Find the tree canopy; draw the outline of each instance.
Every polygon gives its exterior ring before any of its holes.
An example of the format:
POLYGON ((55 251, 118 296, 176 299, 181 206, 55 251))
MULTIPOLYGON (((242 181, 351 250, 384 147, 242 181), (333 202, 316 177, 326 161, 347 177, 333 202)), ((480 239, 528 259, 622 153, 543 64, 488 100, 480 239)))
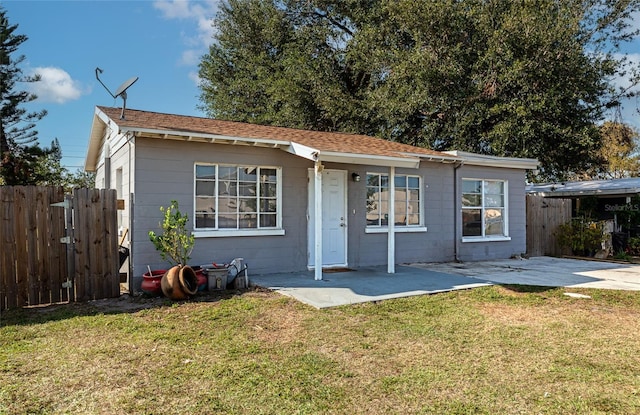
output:
POLYGON ((211 117, 316 130, 355 132, 439 150, 455 149, 502 156, 538 158, 542 164, 539 179, 562 178, 604 164, 599 152, 602 136, 598 124, 603 121, 606 110, 632 94, 629 88, 617 88, 614 79, 624 77, 630 86, 638 85, 638 68, 619 52, 620 45, 638 35, 630 17, 640 10, 640 0, 441 0, 437 1, 383 0, 229 0, 221 5, 215 23, 214 42, 200 64, 201 108, 211 117))
POLYGON ((607 121, 600 128, 603 142, 600 152, 600 156, 605 160, 605 164, 589 178, 598 179, 614 179, 640 176, 640 154, 638 150, 638 132, 628 125, 619 122, 607 121))
POLYGON ((37 170, 42 158, 54 153, 55 149, 40 148, 37 142, 37 132, 35 128, 35 123, 46 115, 46 110, 30 112, 23 105, 36 99, 35 95, 18 88, 21 83, 38 81, 38 77, 24 76, 19 65, 25 60, 24 55, 14 56, 21 44, 28 39, 25 35, 15 33, 18 26, 10 24, 4 9, 0 8, 0 178, 6 184, 10 185, 25 184, 36 184, 40 181, 37 170))

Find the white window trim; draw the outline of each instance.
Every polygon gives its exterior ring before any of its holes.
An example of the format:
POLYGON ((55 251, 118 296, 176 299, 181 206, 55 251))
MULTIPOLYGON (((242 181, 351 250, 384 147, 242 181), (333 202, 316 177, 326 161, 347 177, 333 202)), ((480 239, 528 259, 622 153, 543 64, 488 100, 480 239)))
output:
MULTIPOLYGON (((401 173, 394 176, 401 176, 414 177, 418 178, 419 182, 418 191, 419 189, 419 200, 420 204, 419 221, 419 225, 394 225, 394 229, 395 233, 410 233, 427 232, 427 226, 424 225, 425 221, 424 212, 425 208, 424 201, 423 181, 423 177, 419 175, 401 173)), ((388 233, 388 225, 367 225, 365 227, 365 234, 388 233)), ((365 172, 365 182, 368 175, 389 176, 389 173, 383 172, 365 172)), ((366 208, 365 210, 365 216, 366 214, 366 208)))
MULTIPOLYGON (((504 202, 504 206, 503 208, 505 213, 504 218, 504 227, 505 235, 475 236, 462 236, 461 241, 465 243, 492 242, 510 241, 511 239, 509 232, 509 224, 508 219, 509 215, 508 180, 501 179, 475 178, 463 177, 462 181, 468 180, 469 181, 483 181, 482 189, 483 205, 482 209, 484 212, 484 182, 488 181, 503 182, 504 202)), ((465 209, 461 204, 460 216, 465 209)), ((484 215, 483 217, 483 233, 484 231, 484 215)), ((458 196, 461 197, 462 193, 458 196)))
MULTIPOLYGON (((407 225, 395 225, 394 228, 395 233, 410 233, 427 232, 427 226, 407 225)), ((388 226, 381 227, 383 226, 370 226, 370 225, 365 228, 365 233, 369 234, 384 233, 388 233, 388 226)))
MULTIPOLYGON (((282 210, 283 206, 282 193, 282 168, 278 166, 262 165, 256 165, 254 166, 263 169, 275 169, 277 178, 276 197, 277 206, 276 227, 270 228, 243 228, 239 229, 219 228, 195 228, 196 208, 195 198, 197 197, 196 192, 196 186, 197 182, 196 175, 196 166, 216 166, 216 173, 220 166, 227 167, 240 167, 244 165, 240 164, 231 164, 203 162, 194 162, 193 179, 193 196, 194 200, 193 207, 193 216, 194 220, 193 224, 192 233, 195 238, 230 237, 259 236, 280 236, 285 235, 285 231, 282 226, 282 210)), ((215 189, 217 195, 219 180, 217 174, 216 174, 215 189)))
POLYGON ((489 242, 510 241, 511 241, 511 237, 509 236, 497 236, 485 237, 477 236, 473 237, 469 236, 466 236, 462 238, 462 242, 467 243, 489 242))
POLYGON ((232 230, 228 229, 220 230, 193 230, 192 233, 195 238, 229 237, 261 236, 281 236, 285 235, 285 229, 273 229, 250 229, 232 230))

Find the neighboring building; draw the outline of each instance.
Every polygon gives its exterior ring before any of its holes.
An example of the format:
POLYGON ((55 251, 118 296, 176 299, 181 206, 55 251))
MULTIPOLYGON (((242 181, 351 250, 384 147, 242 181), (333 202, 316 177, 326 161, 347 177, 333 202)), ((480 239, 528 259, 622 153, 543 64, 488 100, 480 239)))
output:
POLYGON ((633 197, 640 194, 640 178, 623 178, 619 179, 579 181, 572 181, 552 183, 536 184, 527 185, 527 192, 549 198, 577 198, 590 196, 594 196, 605 199, 633 197))
POLYGON ((181 211, 188 214, 196 243, 192 256, 192 265, 229 261, 235 257, 243 257, 252 273, 292 272, 315 269, 315 279, 322 279, 322 267, 360 267, 386 264, 389 272, 394 272, 395 263, 461 261, 506 258, 526 251, 525 170, 537 168, 537 160, 493 157, 460 152, 438 152, 361 135, 309 131, 127 109, 123 119, 119 108, 96 107, 84 170, 97 172, 96 186, 116 189, 125 206, 118 219, 120 227, 127 228, 130 248, 130 272, 137 287, 146 269, 166 267, 148 238, 148 230, 158 231, 162 215, 159 208, 177 199, 181 211), (389 211, 394 219, 389 223, 389 211))
MULTIPOLYGON (((555 198, 570 199, 572 204, 572 217, 587 215, 594 220, 604 220, 612 222, 612 228, 615 233, 621 232, 629 236, 640 236, 640 178, 622 178, 620 179, 577 181, 573 181, 528 185, 526 190, 528 194, 540 196, 547 198, 555 198)), ((626 238, 621 244, 626 245, 626 238)), ((621 248, 617 245, 616 250, 621 248)))

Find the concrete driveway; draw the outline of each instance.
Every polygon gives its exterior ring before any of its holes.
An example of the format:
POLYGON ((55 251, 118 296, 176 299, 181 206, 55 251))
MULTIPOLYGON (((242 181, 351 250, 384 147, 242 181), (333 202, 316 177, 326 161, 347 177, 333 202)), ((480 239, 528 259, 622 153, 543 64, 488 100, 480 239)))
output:
POLYGON ((536 257, 529 259, 513 259, 460 263, 425 263, 396 266, 396 274, 386 273, 386 267, 369 267, 347 272, 325 273, 323 281, 314 281, 313 272, 274 274, 249 276, 253 285, 271 289, 317 308, 321 308, 443 292, 497 284, 512 284, 557 287, 572 287, 629 290, 640 290, 640 265, 545 257, 536 257))

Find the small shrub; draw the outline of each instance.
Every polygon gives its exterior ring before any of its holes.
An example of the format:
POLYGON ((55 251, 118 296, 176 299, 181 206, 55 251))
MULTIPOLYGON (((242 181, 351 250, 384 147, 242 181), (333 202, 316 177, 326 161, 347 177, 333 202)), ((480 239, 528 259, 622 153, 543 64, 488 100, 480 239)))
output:
POLYGON ((627 246, 626 253, 632 256, 640 256, 640 237, 630 237, 628 240, 627 246))
POLYGON ((614 254, 613 258, 617 260, 628 261, 631 259, 631 255, 628 253, 624 251, 619 251, 614 254))
POLYGON ((559 245, 563 248, 570 248, 573 255, 582 255, 591 256, 598 250, 602 248, 602 244, 605 239, 605 231, 604 222, 587 221, 582 218, 576 218, 565 224, 559 226, 555 234, 559 245))
POLYGON ((172 200, 170 206, 166 208, 160 206, 160 210, 164 213, 164 218, 160 225, 164 234, 158 235, 153 231, 149 231, 149 237, 154 246, 160 253, 162 259, 167 261, 174 265, 186 265, 195 244, 195 237, 187 230, 186 225, 188 221, 187 215, 180 212, 177 200, 172 200))

